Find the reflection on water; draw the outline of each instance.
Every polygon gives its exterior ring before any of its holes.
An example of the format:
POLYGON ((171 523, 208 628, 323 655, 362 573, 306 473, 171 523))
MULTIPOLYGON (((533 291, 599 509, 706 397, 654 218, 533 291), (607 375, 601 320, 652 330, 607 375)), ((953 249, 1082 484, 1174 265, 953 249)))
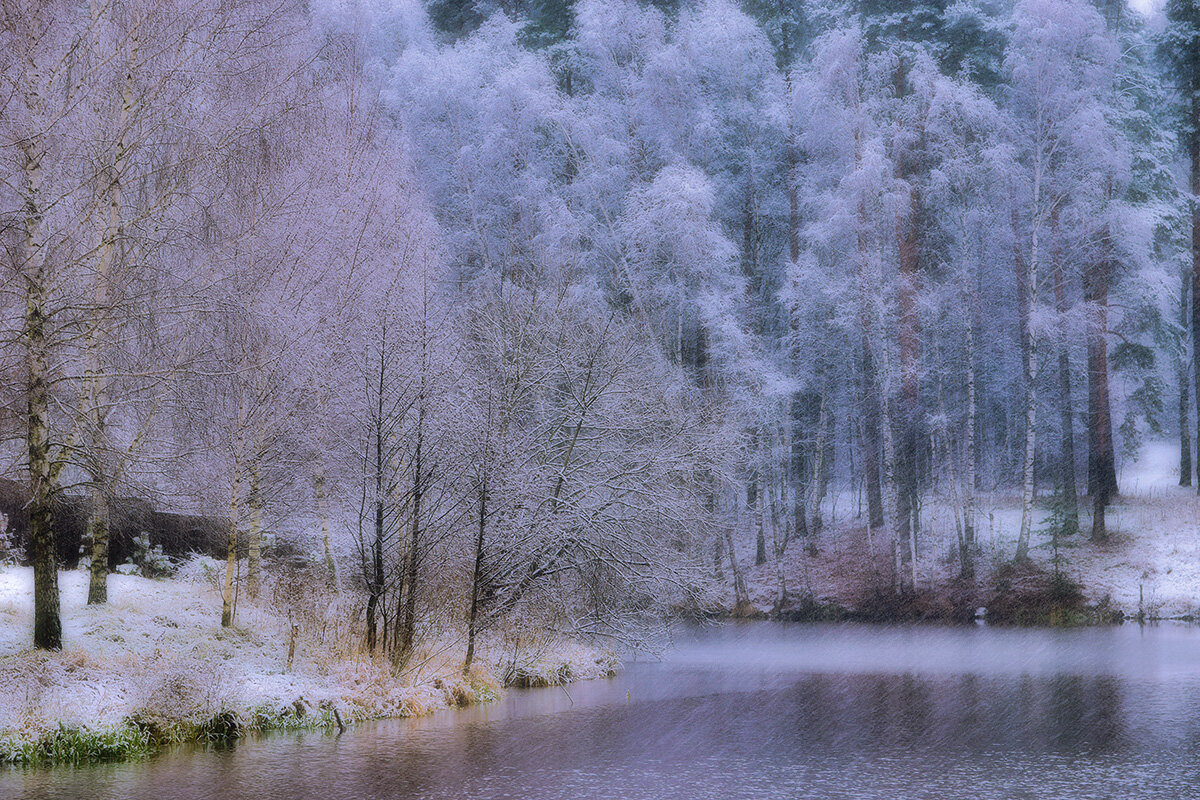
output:
POLYGON ((277 735, 222 751, 175 751, 142 764, 0 773, 0 797, 59 798, 326 798, 887 798, 1200 798, 1200 629, 1180 626, 1052 631, 755 624, 690 633, 661 661, 636 661, 617 679, 575 685, 569 690, 515 691, 499 704, 417 720, 363 725, 339 737, 323 734, 277 735))

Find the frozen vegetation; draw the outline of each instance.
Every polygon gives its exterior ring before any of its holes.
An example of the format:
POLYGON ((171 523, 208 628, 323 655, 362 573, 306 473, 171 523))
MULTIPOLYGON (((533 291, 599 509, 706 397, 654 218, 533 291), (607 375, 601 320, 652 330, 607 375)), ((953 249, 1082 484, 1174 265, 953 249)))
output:
MULTIPOLYGON (((610 675, 618 662, 608 653, 560 639, 527 639, 522 642, 487 641, 468 676, 462 675, 462 637, 426 642, 409 670, 398 676, 386 661, 367 657, 345 620, 350 611, 338 600, 291 615, 272 603, 243 603, 236 627, 222 628, 214 611, 220 607, 219 562, 198 556, 170 580, 119 574, 111 576, 109 603, 87 606, 87 574, 80 571, 61 572, 64 633, 71 645, 56 654, 31 650, 28 632, 32 624, 32 573, 27 567, 0 566, 0 732, 0 761, 56 760, 54 754, 38 743, 52 743, 62 728, 93 734, 103 743, 131 730, 147 735, 150 748, 176 741, 206 741, 255 730, 308 727, 336 730, 339 718, 346 726, 363 719, 414 716, 495 699, 508 686, 551 686, 610 675), (293 620, 300 627, 293 641, 291 630, 293 620)), ((68 752, 58 758, 88 760, 85 752, 68 752)), ((140 753, 136 748, 110 753, 115 759, 140 753)))
MULTIPOLYGON (((1059 571, 1079 586, 1087 603, 1101 604, 1127 618, 1200 620, 1200 499, 1192 489, 1179 486, 1178 451, 1175 445, 1151 441, 1120 473, 1124 494, 1109 510, 1110 537, 1102 544, 1090 543, 1083 534, 1061 538, 1057 555, 1059 571)), ((878 552, 872 559, 866 531, 855 509, 860 500, 847 492, 828 498, 829 530, 814 555, 799 547, 789 550, 781 562, 756 566, 748 576, 749 591, 756 613, 769 615, 802 607, 805 599, 849 611, 859 610, 878 593, 890 576, 889 553, 878 552), (781 580, 788 593, 786 606, 778 608, 781 580)), ((929 526, 921 535, 916 581, 917 589, 931 595, 921 613, 945 620, 946 603, 958 601, 968 613, 978 610, 998 590, 996 572, 1010 565, 1020 532, 1020 498, 1012 492, 997 492, 980 495, 979 574, 967 595, 959 572, 951 508, 943 501, 928 504, 929 526)), ((1030 570, 1043 579, 1055 571, 1055 552, 1050 538, 1054 525, 1051 497, 1041 498, 1035 518, 1030 570)), ((739 555, 751 563, 755 555, 748 542, 739 555)), ((726 587, 728 605, 733 606, 732 586, 726 587)))
POLYGON ((130 722, 131 735, 223 735, 231 730, 413 712, 516 684, 604 671, 589 648, 636 645, 682 617, 771 613, 794 619, 857 614, 888 621, 927 618, 1051 623, 1197 615, 1200 343, 1200 10, 1192 0, 1170 0, 1147 15, 1118 0, 575 0, 4 0, 0 19, 0 546, 19 565, 3 572, 7 729, 38 737, 58 724, 130 722), (146 575, 189 558, 182 575, 158 583, 111 571, 132 556, 146 575))

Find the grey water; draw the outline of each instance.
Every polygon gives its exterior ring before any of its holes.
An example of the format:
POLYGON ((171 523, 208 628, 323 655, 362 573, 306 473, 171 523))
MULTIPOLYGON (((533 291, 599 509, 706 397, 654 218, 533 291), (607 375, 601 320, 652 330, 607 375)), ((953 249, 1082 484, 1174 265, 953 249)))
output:
POLYGON ((775 624, 725 625, 683 633, 661 659, 632 659, 619 677, 553 689, 514 691, 499 703, 422 719, 363 724, 341 734, 274 734, 224 749, 173 750, 142 763, 0 772, 0 797, 153 800, 220 798, 227 800, 450 798, 545 800, 584 798, 844 798, 848 800, 1070 798, 1200 798, 1200 627, 1178 625, 1054 630, 775 624))

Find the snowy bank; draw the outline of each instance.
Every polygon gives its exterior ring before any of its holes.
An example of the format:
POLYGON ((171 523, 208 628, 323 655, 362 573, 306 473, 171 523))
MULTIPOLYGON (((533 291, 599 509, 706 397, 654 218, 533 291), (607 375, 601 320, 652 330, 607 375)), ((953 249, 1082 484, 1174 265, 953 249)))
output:
MULTIPOLYGON (((1200 619, 1200 500, 1194 487, 1179 487, 1178 444, 1147 443, 1135 461, 1123 463, 1119 476, 1121 494, 1107 512, 1109 536, 1104 544, 1088 541, 1090 522, 1086 497, 1080 503, 1081 532, 1062 540, 1059 552, 1061 573, 1081 587, 1085 600, 1128 617, 1200 619)), ((752 604, 761 613, 770 614, 778 609, 781 583, 787 594, 786 609, 803 605, 859 610, 891 585, 891 565, 886 532, 877 530, 869 541, 856 496, 833 493, 825 500, 826 529, 818 540, 815 556, 806 552, 803 541, 790 543, 781 560, 753 567, 754 541, 744 536, 737 555, 745 566, 752 604)), ((1020 521, 1020 499, 1016 492, 981 494, 976 527, 979 544, 975 580, 968 585, 960 580, 953 509, 936 496, 925 499, 919 543, 916 588, 927 600, 982 605, 1006 589, 1004 567, 1014 556, 1020 521)), ((1050 498, 1043 493, 1035 510, 1031 556, 1033 567, 1045 575, 1053 570, 1053 553, 1049 546, 1050 498)), ((726 589, 732 607, 732 583, 726 589)))
POLYGON ((77 760, 79 749, 98 757, 138 754, 164 742, 234 735, 246 730, 318 726, 374 718, 417 715, 494 698, 504 682, 539 685, 612 675, 617 663, 612 656, 569 641, 526 642, 519 651, 485 644, 468 679, 461 675, 462 644, 447 639, 418 652, 412 669, 395 678, 386 660, 367 657, 345 641, 345 630, 336 628, 337 616, 352 613, 331 597, 323 610, 331 623, 307 626, 295 642, 291 669, 292 627, 288 619, 266 603, 240 602, 237 625, 223 630, 219 624, 221 602, 207 569, 192 570, 192 576, 156 581, 132 575, 110 575, 109 604, 86 606, 87 576, 81 571, 60 572, 64 651, 49 654, 32 650, 32 571, 28 567, 0 567, 0 712, 0 761, 77 760), (103 745, 122 736, 145 740, 120 742, 107 751, 103 745))

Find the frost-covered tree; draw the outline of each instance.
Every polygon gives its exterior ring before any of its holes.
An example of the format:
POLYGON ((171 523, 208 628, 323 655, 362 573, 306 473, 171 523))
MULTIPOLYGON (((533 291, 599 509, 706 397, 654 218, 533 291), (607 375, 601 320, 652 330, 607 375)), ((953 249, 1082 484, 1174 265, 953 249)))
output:
MULTIPOLYGON (((1023 506, 1017 558, 1026 558, 1031 528, 1037 429, 1037 381, 1039 346, 1045 335, 1040 299, 1041 275, 1051 261, 1056 283, 1061 282, 1059 257, 1050 237, 1069 235, 1089 251, 1081 268, 1088 315, 1088 372, 1089 491, 1093 499, 1093 537, 1104 537, 1103 510, 1116 490, 1108 388, 1107 319, 1109 286, 1112 275, 1112 202, 1127 171, 1105 108, 1113 98, 1117 47, 1100 14, 1091 5, 1057 0, 1030 0, 1017 5, 1006 62, 1013 124, 1011 130, 1022 168, 1012 184, 1023 201, 1013 209, 1014 224, 1021 231, 1016 258, 1024 382, 1024 456, 1022 464, 1023 506), (1060 230, 1066 214, 1078 209, 1072 232, 1060 230)), ((1061 402, 1069 404, 1069 377, 1064 376, 1061 402)))

